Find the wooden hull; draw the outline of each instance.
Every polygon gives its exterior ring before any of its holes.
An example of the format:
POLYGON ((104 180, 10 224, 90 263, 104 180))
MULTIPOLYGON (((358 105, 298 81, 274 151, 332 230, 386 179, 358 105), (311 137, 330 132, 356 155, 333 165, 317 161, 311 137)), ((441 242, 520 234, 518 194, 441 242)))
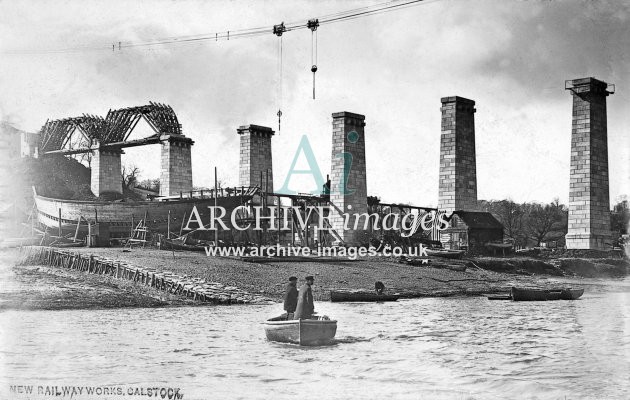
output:
POLYGON ((160 235, 159 240, 159 248, 163 250, 175 250, 194 251, 198 251, 200 252, 205 251, 205 245, 201 244, 202 243, 188 244, 185 240, 177 239, 167 239, 164 235, 160 235))
POLYGON ((525 289, 512 287, 511 292, 511 297, 513 301, 541 301, 564 300, 575 300, 582 296, 584 289, 573 289, 569 288, 552 290, 538 289, 525 289))
POLYGON ((511 290, 511 296, 513 301, 546 301, 548 296, 546 290, 538 289, 524 289, 512 287, 511 290))
MULTIPOLYGON (((114 237, 128 236, 132 227, 132 217, 136 224, 147 215, 147 226, 152 232, 166 233, 170 210, 171 230, 179 230, 185 214, 187 219, 195 205, 203 222, 208 224, 210 211, 207 206, 214 206, 215 202, 214 198, 172 200, 166 201, 122 202, 119 201, 107 202, 63 200, 43 197, 35 194, 34 198, 37 209, 38 222, 51 229, 59 229, 59 210, 61 210, 61 229, 68 232, 74 232, 80 216, 93 223, 97 221, 109 224, 109 232, 114 237)), ((228 219, 232 210, 247 199, 241 196, 218 197, 217 205, 225 208, 228 219)), ((78 231, 84 236, 87 232, 87 224, 83 220, 78 231)), ((191 227, 197 228, 199 224, 193 223, 191 227)))
POLYGON ((308 319, 304 320, 298 320, 278 321, 268 320, 264 325, 266 336, 269 341, 297 344, 304 346, 314 346, 327 344, 334 338, 337 328, 337 321, 333 320, 313 320, 308 319))
POLYGON ((505 295, 488 295, 487 298, 489 300, 512 300, 512 299, 511 295, 507 294, 505 295))
POLYGON ((561 292, 561 297, 559 297, 563 300, 575 300, 579 298, 583 295, 584 291, 584 289, 573 289, 569 288, 567 289, 563 289, 561 292))
POLYGON ((331 296, 331 302, 378 302, 393 301, 397 301, 400 296, 396 295, 391 295, 383 294, 379 295, 375 292, 357 291, 335 291, 333 290, 330 292, 331 296))

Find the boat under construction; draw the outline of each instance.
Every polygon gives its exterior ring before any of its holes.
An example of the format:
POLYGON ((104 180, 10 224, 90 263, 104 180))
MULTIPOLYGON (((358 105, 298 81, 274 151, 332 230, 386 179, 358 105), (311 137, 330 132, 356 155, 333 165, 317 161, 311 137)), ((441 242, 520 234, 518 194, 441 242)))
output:
POLYGON ((76 232, 82 237, 88 234, 89 224, 97 224, 108 227, 110 238, 126 238, 140 223, 152 232, 163 233, 175 230, 179 231, 195 206, 203 221, 210 217, 209 207, 215 206, 222 207, 229 212, 237 207, 248 203, 259 190, 255 188, 244 188, 226 189, 217 192, 211 191, 197 191, 175 198, 169 197, 143 201, 86 201, 55 199, 33 194, 37 212, 37 220, 45 227, 54 231, 58 230, 76 232))

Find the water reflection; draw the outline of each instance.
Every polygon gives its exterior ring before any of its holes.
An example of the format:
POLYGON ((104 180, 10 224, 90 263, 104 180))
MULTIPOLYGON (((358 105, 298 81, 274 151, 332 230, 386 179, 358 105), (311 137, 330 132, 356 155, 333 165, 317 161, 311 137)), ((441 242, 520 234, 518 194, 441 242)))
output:
POLYGON ((318 312, 338 319, 338 333, 334 345, 312 348, 266 342, 261 321, 282 311, 281 305, 267 306, 145 309, 14 312, 0 313, 2 391, 14 383, 89 385, 136 385, 181 387, 186 399, 229 398, 286 398, 307 394, 324 398, 459 398, 464 399, 521 398, 630 398, 630 295, 627 285, 614 284, 602 291, 588 291, 581 300, 573 302, 516 303, 475 298, 445 298, 404 300, 396 303, 368 304, 317 303, 318 312))

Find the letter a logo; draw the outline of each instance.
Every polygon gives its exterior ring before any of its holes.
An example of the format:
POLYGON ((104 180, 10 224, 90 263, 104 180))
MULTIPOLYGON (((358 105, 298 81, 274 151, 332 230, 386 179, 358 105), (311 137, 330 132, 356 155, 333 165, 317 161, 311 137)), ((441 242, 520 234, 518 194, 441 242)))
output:
POLYGON ((311 194, 321 194, 325 183, 311 147, 308 139, 306 135, 303 135, 293 160, 289 171, 282 187, 278 191, 278 193, 291 195, 293 194, 297 194, 297 192, 290 190, 288 186, 292 176, 295 174, 311 175, 313 178, 317 187, 315 190, 311 191, 311 194), (302 152, 304 153, 309 169, 303 170, 299 170, 295 169, 299 158, 302 152))

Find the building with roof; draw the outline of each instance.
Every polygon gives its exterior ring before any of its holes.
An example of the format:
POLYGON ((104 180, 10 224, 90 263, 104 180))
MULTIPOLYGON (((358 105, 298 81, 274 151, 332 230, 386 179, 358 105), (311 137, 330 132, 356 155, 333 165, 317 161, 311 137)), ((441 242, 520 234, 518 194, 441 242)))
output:
POLYGON ((479 253, 486 252, 486 244, 492 242, 503 242, 504 227, 491 213, 487 212, 463 211, 459 210, 452 213, 450 217, 450 227, 442 231, 440 240, 445 248, 456 250, 466 250, 472 253, 479 253))

